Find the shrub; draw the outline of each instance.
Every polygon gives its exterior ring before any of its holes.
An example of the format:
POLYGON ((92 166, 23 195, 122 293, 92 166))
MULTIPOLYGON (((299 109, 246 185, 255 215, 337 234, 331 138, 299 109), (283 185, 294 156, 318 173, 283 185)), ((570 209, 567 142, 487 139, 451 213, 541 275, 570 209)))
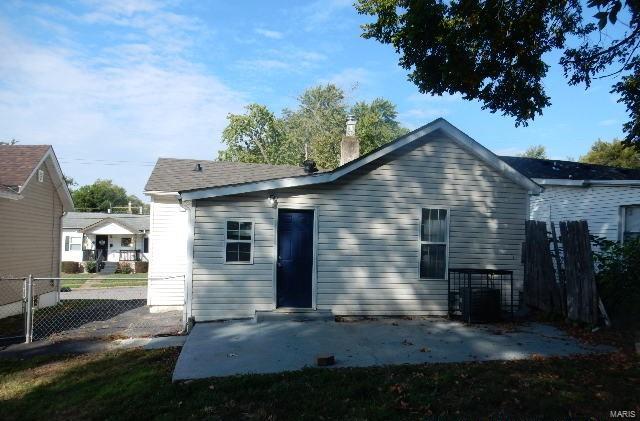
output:
POLYGON ((81 272, 82 268, 82 267, 78 262, 70 261, 62 261, 61 264, 61 272, 71 274, 73 274, 81 272))
POLYGON ((149 263, 148 262, 140 261, 136 261, 134 267, 135 265, 135 273, 147 273, 148 271, 148 267, 149 263))
POLYGON ((132 268, 128 262, 119 262, 117 265, 115 273, 124 274, 129 274, 133 273, 133 269, 132 268))
POLYGON ((83 262, 85 271, 88 273, 96 273, 97 262, 94 260, 89 261, 83 262))
POLYGON ((622 244, 618 242, 598 238, 593 241, 595 246, 593 251, 596 273, 596 280, 599 294, 611 318, 619 324, 625 324, 640 322, 640 275, 640 239, 627 240, 622 244))

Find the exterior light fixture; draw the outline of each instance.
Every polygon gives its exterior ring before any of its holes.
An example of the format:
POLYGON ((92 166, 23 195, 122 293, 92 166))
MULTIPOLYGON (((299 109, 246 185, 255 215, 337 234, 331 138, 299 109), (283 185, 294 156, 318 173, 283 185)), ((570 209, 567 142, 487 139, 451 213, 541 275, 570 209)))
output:
POLYGON ((269 205, 274 208, 277 207, 278 199, 276 195, 275 194, 271 194, 268 198, 269 205))

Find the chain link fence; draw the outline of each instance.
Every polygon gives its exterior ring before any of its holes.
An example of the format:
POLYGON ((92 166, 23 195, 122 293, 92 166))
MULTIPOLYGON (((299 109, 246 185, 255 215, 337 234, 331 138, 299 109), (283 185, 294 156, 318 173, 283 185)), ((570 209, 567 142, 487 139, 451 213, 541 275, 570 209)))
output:
POLYGON ((154 313, 147 304, 147 278, 121 277, 111 277, 107 278, 74 276, 69 278, 34 278, 30 276, 26 278, 0 278, 0 346, 25 341, 78 339, 147 337, 162 335, 175 335, 182 331, 182 311, 169 311, 154 313))

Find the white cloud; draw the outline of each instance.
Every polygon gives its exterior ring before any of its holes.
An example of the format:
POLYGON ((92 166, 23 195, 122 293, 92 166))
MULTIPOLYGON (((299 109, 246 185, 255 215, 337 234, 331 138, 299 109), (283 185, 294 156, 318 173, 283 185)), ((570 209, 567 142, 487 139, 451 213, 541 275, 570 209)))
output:
POLYGON ((361 67, 357 67, 353 68, 347 68, 337 73, 332 75, 327 78, 321 79, 321 83, 332 83, 346 90, 359 85, 370 83, 373 77, 370 71, 361 67))
POLYGON ((612 126, 618 124, 618 121, 614 119, 606 119, 601 121, 600 122, 599 120, 598 125, 603 126, 612 126))
POLYGON ((285 71, 293 73, 300 73, 316 67, 328 58, 325 55, 317 52, 292 47, 289 46, 281 49, 269 49, 262 51, 258 57, 237 62, 235 66, 244 71, 255 72, 260 73, 266 71, 285 71))
POLYGON ((285 35, 281 32, 266 29, 258 28, 254 31, 258 34, 270 39, 282 39, 285 35))
MULTIPOLYGON (((0 61, 0 138, 15 138, 25 144, 52 144, 66 173, 84 184, 99 178, 110 178, 139 195, 150 172, 150 167, 132 165, 108 166, 79 164, 80 159, 126 160, 144 163, 154 162, 159 156, 215 158, 221 132, 226 124, 226 113, 241 111, 245 95, 228 87, 213 75, 206 73, 198 66, 185 60, 178 53, 170 54, 165 50, 158 51, 158 38, 149 37, 148 42, 121 44, 89 55, 74 49, 57 47, 52 43, 41 45, 26 38, 0 19, 0 56, 12 58, 0 61), (159 54, 164 60, 154 60, 159 54)), ((122 14, 135 14, 142 6, 127 8, 120 1, 125 8, 122 14)))
POLYGON ((436 107, 426 107, 414 108, 399 113, 398 118, 405 126, 411 129, 414 129, 426 124, 437 118, 444 117, 450 113, 450 110, 446 108, 436 107))

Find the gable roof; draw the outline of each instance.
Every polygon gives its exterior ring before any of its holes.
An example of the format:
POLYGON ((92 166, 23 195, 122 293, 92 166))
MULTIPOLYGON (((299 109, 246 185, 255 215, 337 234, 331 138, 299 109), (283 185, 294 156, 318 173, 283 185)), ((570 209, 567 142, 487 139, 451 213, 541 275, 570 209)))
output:
POLYGON ((145 186, 145 192, 176 192, 260 181, 279 178, 306 175, 302 167, 295 166, 243 163, 234 162, 187 159, 159 158, 145 186), (202 171, 195 171, 196 164, 201 164, 202 171))
MULTIPOLYGON (((208 186, 204 186, 208 181, 201 179, 188 183, 189 187, 177 189, 183 199, 189 200, 299 186, 327 183, 332 182, 394 151, 420 140, 429 140, 440 136, 444 136, 485 163, 498 172, 525 189, 535 194, 541 191, 541 187, 503 161, 497 156, 444 119, 440 118, 428 124, 380 147, 375 150, 331 171, 319 172, 307 175, 300 167, 287 167, 291 174, 284 174, 277 178, 276 173, 255 167, 252 171, 259 171, 259 173, 246 177, 231 173, 211 181, 208 186)), ((158 191, 167 192, 172 190, 163 185, 154 183, 150 185, 158 191)), ((160 161, 153 170, 159 174, 151 176, 156 180, 160 179, 159 175, 163 172, 159 166, 160 161)), ((229 170, 239 164, 233 163, 227 163, 229 170)), ((167 174, 163 174, 163 180, 171 177, 167 174)), ((203 173, 208 170, 203 165, 203 173)), ((192 160, 193 166, 197 162, 192 160)))
POLYGON ((105 220, 109 220, 135 232, 149 231, 150 227, 150 215, 114 214, 98 212, 69 212, 62 218, 62 225, 63 229, 73 229, 82 230, 94 225, 96 225, 105 220))
POLYGON ((555 179, 578 180, 640 180, 640 170, 609 166, 591 164, 568 161, 518 157, 502 156, 501 158, 510 165, 528 177, 538 179, 555 179))
POLYGON ((38 169, 44 162, 49 162, 48 166, 51 177, 57 180, 56 189, 62 201, 64 211, 73 210, 73 202, 58 161, 51 145, 0 145, 0 197, 7 197, 15 199, 20 199, 23 191, 38 169))
POLYGON ((0 145, 0 185, 17 189, 25 185, 30 176, 39 165, 50 148, 50 145, 0 145))

